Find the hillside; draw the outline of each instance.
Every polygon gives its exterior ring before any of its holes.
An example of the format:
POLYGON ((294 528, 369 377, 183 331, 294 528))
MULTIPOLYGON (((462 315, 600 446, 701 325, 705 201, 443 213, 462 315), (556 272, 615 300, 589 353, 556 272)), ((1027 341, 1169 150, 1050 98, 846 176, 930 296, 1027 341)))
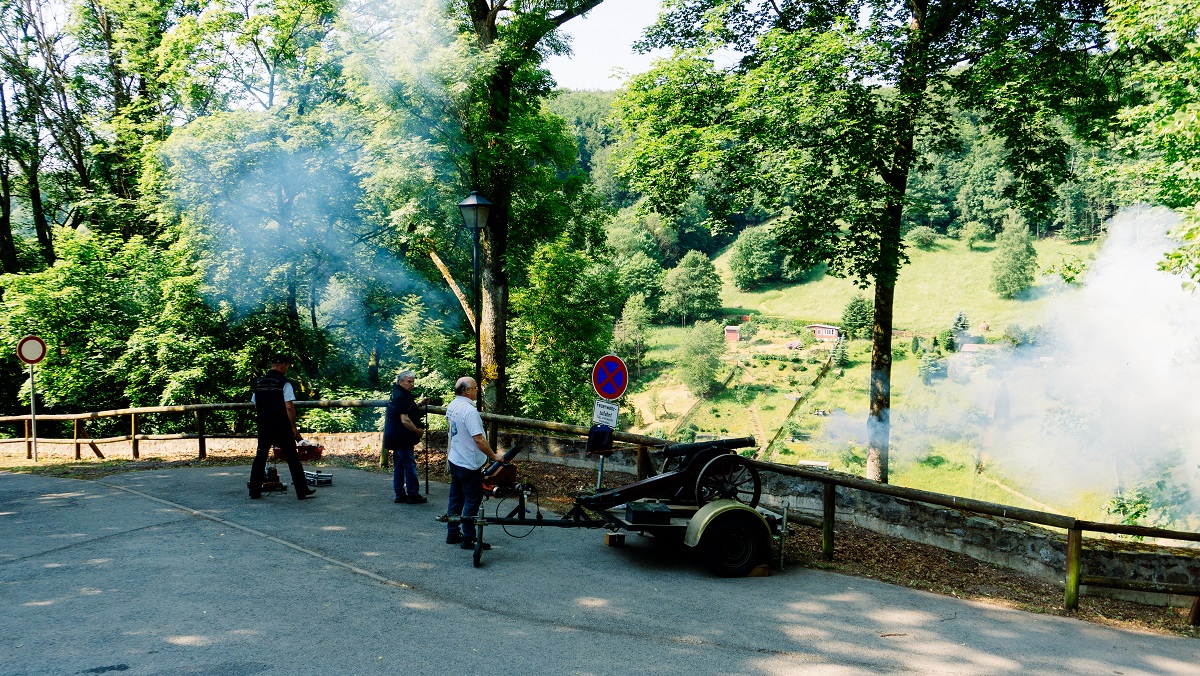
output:
MULTIPOLYGON (((999 298, 989 287, 994 248, 991 243, 977 244, 974 251, 968 249, 964 241, 944 238, 929 252, 911 247, 908 251, 911 262, 902 269, 896 291, 894 324, 897 329, 933 333, 947 327, 959 310, 965 310, 974 327, 985 321, 991 330, 984 335, 1002 331, 1007 324, 1035 322, 1047 299, 1059 285, 1056 278, 1044 277, 1023 299, 1007 300, 999 298)), ((822 275, 801 284, 774 284, 752 292, 739 291, 732 285, 728 265, 730 252, 729 247, 713 261, 723 278, 722 302, 731 314, 740 310, 817 322, 838 323, 845 305, 855 294, 862 293, 870 297, 869 290, 860 290, 849 280, 822 275)), ((1046 269, 1066 254, 1088 260, 1098 248, 1097 243, 1073 244, 1057 239, 1036 241, 1039 269, 1046 269)))

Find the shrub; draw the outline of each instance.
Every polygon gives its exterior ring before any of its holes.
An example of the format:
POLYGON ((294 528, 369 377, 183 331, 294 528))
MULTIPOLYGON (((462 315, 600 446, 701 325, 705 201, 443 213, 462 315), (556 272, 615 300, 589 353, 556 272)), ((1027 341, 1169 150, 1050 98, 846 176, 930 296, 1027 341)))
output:
POLYGON ((907 234, 906 239, 915 246, 922 249, 930 249, 937 242, 938 234, 935 230, 926 226, 919 226, 914 228, 907 234))
POLYGON ((990 227, 980 222, 973 221, 967 224, 962 233, 962 237, 966 241, 968 248, 973 250, 974 243, 991 240, 993 233, 990 227))
POLYGON ((953 352, 957 350, 957 343, 955 333, 953 329, 945 329, 938 333, 936 338, 939 345, 949 352, 953 352))
POLYGON ((993 263, 993 278, 991 287, 1001 298, 1012 299, 1034 284, 1034 274, 1037 268, 1037 253, 1033 245, 1025 220, 1014 211, 1010 210, 1005 220, 1004 230, 998 239, 998 251, 993 263))
POLYGON ((869 338, 872 330, 874 321, 873 312, 873 304, 860 294, 853 297, 844 308, 842 318, 842 331, 851 338, 869 338))

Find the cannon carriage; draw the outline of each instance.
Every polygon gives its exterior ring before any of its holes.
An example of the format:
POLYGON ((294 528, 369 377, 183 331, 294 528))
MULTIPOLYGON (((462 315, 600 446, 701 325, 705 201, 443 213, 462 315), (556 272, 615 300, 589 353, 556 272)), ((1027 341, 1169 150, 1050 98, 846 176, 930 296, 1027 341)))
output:
POLYGON ((487 517, 483 510, 473 519, 477 532, 474 565, 481 565, 483 534, 486 525, 608 529, 606 544, 623 545, 625 531, 676 541, 699 552, 705 564, 718 576, 729 577, 767 574, 774 541, 783 542, 779 534, 786 530, 786 522, 757 508, 762 489, 758 471, 735 450, 755 446, 753 437, 670 445, 655 454, 663 459, 661 468, 652 476, 619 487, 577 494, 569 511, 559 519, 544 518, 539 507, 532 519, 528 515, 528 499, 534 487, 520 482, 513 460, 521 451, 515 447, 504 456, 504 462, 493 463, 484 469, 484 482, 488 495, 495 497, 517 497, 517 505, 504 517, 487 517))

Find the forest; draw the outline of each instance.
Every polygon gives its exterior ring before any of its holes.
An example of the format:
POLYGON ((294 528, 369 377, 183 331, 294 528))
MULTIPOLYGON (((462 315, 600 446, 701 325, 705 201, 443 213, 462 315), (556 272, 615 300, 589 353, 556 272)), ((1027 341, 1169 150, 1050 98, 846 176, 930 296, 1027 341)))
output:
MULTIPOLYGON (((731 246, 730 269, 738 288, 803 280, 816 269, 857 281, 872 306, 869 476, 886 480, 893 299, 910 248, 931 235, 1024 247, 1031 238, 1096 239, 1117 207, 1147 201, 1184 213, 1178 246, 1161 265, 1194 280, 1198 266, 1200 7, 1182 0, 938 1, 667 0, 639 47, 670 52, 615 92, 559 90, 543 63, 570 50, 562 28, 604 0, 417 0, 354 4, 325 0, 0 0, 0 344, 37 333, 51 348, 38 373, 40 410, 61 413, 124 407, 245 400, 272 352, 295 353, 297 394, 307 399, 379 396, 402 367, 416 370, 421 390, 444 393, 457 376, 472 373, 479 333, 487 410, 580 423, 591 409, 590 365, 612 349, 638 362, 649 327, 725 318, 713 258, 731 246), (457 206, 474 189, 494 204, 481 238, 481 312, 472 312, 472 239, 457 206), (720 68, 712 56, 733 49, 741 58, 720 68)), ((15 358, 0 361, 0 413, 19 413, 30 404, 26 374, 15 358)), ((305 423, 320 432, 375 427, 350 413, 312 412, 305 423)), ((1020 293, 1021 275, 997 293, 1020 293)))

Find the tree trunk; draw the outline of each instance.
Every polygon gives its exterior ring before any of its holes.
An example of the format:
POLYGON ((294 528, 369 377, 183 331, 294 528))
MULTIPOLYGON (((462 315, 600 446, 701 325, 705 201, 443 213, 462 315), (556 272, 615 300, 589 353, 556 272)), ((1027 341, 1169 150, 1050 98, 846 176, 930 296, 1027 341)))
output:
POLYGON ((53 244, 52 233, 45 214, 45 210, 40 193, 39 173, 37 164, 30 164, 25 172, 31 211, 37 238, 47 265, 52 265, 56 259, 53 244))
POLYGON ((14 273, 18 271, 18 263, 16 253, 15 241, 12 233, 11 212, 12 197, 10 177, 9 137, 10 129, 7 111, 5 92, 0 89, 0 139, 3 139, 3 146, 0 146, 0 269, 7 273, 14 273))
POLYGON ((881 233, 879 260, 874 274, 875 284, 874 320, 872 335, 871 374, 868 425, 867 478, 884 483, 888 483, 888 458, 890 442, 890 387, 892 360, 891 346, 895 288, 902 255, 902 222, 904 198, 914 154, 917 121, 928 83, 928 46, 924 28, 928 4, 923 0, 917 0, 911 4, 910 36, 904 52, 897 92, 894 144, 890 163, 882 172, 884 181, 891 189, 881 233))

